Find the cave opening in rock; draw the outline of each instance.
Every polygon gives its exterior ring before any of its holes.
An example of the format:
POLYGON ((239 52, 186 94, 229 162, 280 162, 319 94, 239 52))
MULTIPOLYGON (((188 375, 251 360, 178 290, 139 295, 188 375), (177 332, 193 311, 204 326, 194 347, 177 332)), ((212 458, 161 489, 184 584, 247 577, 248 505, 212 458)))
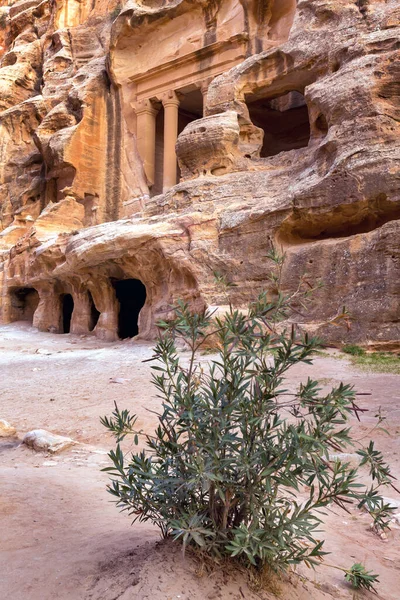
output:
POLYGON ((139 314, 145 303, 146 299, 146 289, 143 283, 137 279, 126 279, 124 280, 116 280, 112 281, 116 294, 119 305, 118 324, 118 335, 120 339, 124 339, 131 338, 137 335, 139 331, 138 324, 139 314))
POLYGON ((304 95, 297 91, 292 91, 278 97, 266 99, 247 100, 250 117, 254 125, 260 128, 264 131, 264 136, 263 145, 260 154, 261 157, 270 157, 285 151, 302 148, 308 145, 310 138, 310 124, 308 110, 304 95))
POLYGON ((74 303, 73 298, 71 294, 65 294, 61 296, 62 306, 62 313, 63 333, 70 333, 71 325, 71 321, 74 308, 74 303))
POLYGON ((88 295, 90 308, 89 329, 91 333, 95 328, 98 322, 101 313, 97 309, 90 291, 88 291, 88 295))
POLYGON ((33 317, 39 303, 39 296, 37 291, 33 288, 24 287, 12 290, 11 295, 11 321, 25 321, 31 323, 33 322, 33 317))

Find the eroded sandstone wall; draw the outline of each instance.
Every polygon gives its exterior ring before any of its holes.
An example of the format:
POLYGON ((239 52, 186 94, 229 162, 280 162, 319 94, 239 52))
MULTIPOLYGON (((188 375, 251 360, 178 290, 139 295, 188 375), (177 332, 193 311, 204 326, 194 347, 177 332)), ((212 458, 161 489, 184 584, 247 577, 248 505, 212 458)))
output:
MULTIPOLYGON (((400 137, 400 11, 397 0, 191 0, 107 2, 21 0, 9 6, 0 0, 0 184, 1 320, 14 320, 17 290, 37 290, 40 299, 32 323, 43 330, 62 332, 62 297, 71 293, 74 303, 71 332, 92 332, 105 339, 117 338, 119 305, 114 282, 130 278, 144 282, 148 296, 139 317, 139 334, 151 338, 157 318, 168 316, 170 303, 180 296, 198 307, 226 302, 216 287, 213 272, 222 271, 237 287, 232 288, 232 302, 242 307, 260 290, 267 288, 271 266, 266 256, 273 244, 287 254, 282 276, 285 290, 293 289, 304 272, 313 286, 320 279, 325 285, 315 296, 303 324, 336 344, 344 340, 386 347, 397 345, 400 335, 400 197, 399 188, 400 137), (180 182, 158 196, 142 153, 147 152, 152 118, 159 119, 170 93, 185 110, 187 125, 176 140, 180 182), (344 304, 354 318, 350 332, 327 324, 344 304), (139 118, 145 113, 147 130, 138 145, 139 118), (93 328, 93 301, 99 316, 93 328), (201 96, 203 117, 196 113, 201 96)), ((155 136, 160 126, 154 121, 155 136)))

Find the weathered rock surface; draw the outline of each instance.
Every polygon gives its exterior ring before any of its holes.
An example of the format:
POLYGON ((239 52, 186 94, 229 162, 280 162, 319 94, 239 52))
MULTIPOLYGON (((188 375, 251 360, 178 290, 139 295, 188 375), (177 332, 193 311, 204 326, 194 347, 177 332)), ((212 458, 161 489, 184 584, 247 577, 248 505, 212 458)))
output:
POLYGON ((15 436, 16 434, 16 428, 11 425, 6 420, 2 419, 0 419, 0 438, 11 437, 15 436))
POLYGON ((45 430, 38 429, 26 433, 22 442, 27 446, 38 452, 47 452, 53 454, 58 453, 70 447, 76 443, 70 438, 54 434, 45 430))
POLYGON ((299 276, 306 272, 311 285, 322 279, 324 287, 315 297, 302 325, 335 343, 349 341, 391 348, 400 340, 400 69, 400 13, 397 0, 297 0, 209 0, 129 1, 119 10, 113 2, 19 0, 10 7, 0 0, 0 251, 1 321, 31 320, 39 329, 60 332, 89 333, 108 340, 135 335, 138 326, 124 330, 125 314, 137 315, 139 335, 152 337, 156 320, 168 316, 171 302, 180 297, 198 307, 225 303, 214 283, 213 271, 222 271, 234 284, 231 301, 243 307, 256 293, 268 287, 269 262, 265 257, 273 244, 287 253, 282 278, 285 290, 295 289, 299 276), (118 283, 127 279, 139 280, 146 288, 146 299, 127 301, 118 283), (349 332, 328 324, 344 304, 353 316, 349 332), (180 181, 176 186, 175 136, 180 181))

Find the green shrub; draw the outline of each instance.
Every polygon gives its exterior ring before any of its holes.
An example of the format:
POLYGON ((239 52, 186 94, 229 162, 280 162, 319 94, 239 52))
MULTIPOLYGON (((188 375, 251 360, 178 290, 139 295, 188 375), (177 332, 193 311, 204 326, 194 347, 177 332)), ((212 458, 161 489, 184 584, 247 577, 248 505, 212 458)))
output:
POLYGON ((115 8, 110 12, 110 18, 113 20, 115 20, 119 15, 121 13, 122 7, 120 4, 117 4, 115 8))
POLYGON ((355 365, 367 371, 386 373, 400 374, 400 356, 393 354, 380 352, 366 353, 363 357, 358 357, 355 361, 355 365))
POLYGON ((367 353, 364 349, 356 345, 347 345, 342 347, 342 351, 352 356, 351 360, 353 365, 360 368, 365 371, 369 371, 381 373, 389 373, 400 374, 400 357, 394 354, 382 352, 371 352, 367 353))
POLYGON ((357 482, 357 469, 330 457, 330 453, 339 453, 356 443, 352 438, 348 417, 361 414, 352 386, 341 384, 322 396, 317 382, 309 378, 294 391, 286 380, 291 367, 301 363, 310 364, 319 340, 297 333, 295 327, 281 331, 279 323, 309 295, 302 283, 298 290, 289 297, 278 292, 261 294, 245 314, 232 308, 224 317, 215 318, 206 312, 194 314, 182 301, 175 308, 175 320, 159 324, 161 333, 154 349, 153 382, 162 403, 157 430, 151 434, 136 430, 136 417, 116 406, 112 417, 102 419, 103 424, 116 435, 117 447, 108 454, 113 465, 106 469, 113 477, 109 489, 119 507, 139 521, 149 521, 157 525, 165 536, 169 535, 214 557, 229 556, 260 568, 267 565, 277 571, 302 562, 315 566, 325 554, 320 534, 321 519, 319 510, 333 503, 344 509, 351 501, 371 512, 378 527, 387 528, 390 510, 378 494, 379 487, 393 485, 390 470, 372 443, 357 450, 362 459, 361 465, 369 465, 372 482, 367 487, 357 482), (119 444, 127 434, 133 434, 136 442, 143 436, 145 449, 126 457, 119 444), (201 363, 201 351, 212 335, 218 342, 218 357, 201 363), (184 340, 190 349, 189 357, 178 354, 176 340, 184 340))
POLYGON ((347 354, 349 354, 353 356, 364 356, 366 353, 364 349, 357 345, 345 345, 342 347, 342 351, 347 354))
POLYGON ((378 575, 374 574, 373 575, 371 571, 367 571, 363 565, 359 563, 355 563, 349 570, 345 572, 345 579, 356 589, 365 589, 371 591, 376 591, 373 586, 374 584, 379 582, 378 575))

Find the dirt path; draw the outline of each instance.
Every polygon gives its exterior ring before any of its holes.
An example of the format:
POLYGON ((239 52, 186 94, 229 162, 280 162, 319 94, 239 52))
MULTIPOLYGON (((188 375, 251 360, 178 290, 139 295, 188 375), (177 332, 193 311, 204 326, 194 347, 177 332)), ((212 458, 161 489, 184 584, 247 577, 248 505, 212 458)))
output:
MULTIPOLYGON (((129 518, 117 511, 105 489, 108 477, 99 470, 106 464, 106 450, 112 446, 112 440, 99 423, 99 415, 110 414, 115 399, 121 406, 133 408, 140 416, 140 428, 153 428, 155 417, 145 409, 157 409, 158 405, 150 381, 150 365, 141 361, 151 356, 151 346, 141 343, 102 344, 93 337, 61 336, 37 332, 22 323, 0 327, 0 371, 1 375, 0 416, 16 426, 20 437, 30 429, 41 428, 72 437, 80 444, 55 457, 37 454, 9 440, 0 441, 0 600, 146 600, 197 600, 219 598, 232 600, 272 598, 272 594, 251 592, 242 575, 219 572, 199 578, 196 573, 197 566, 190 557, 183 559, 178 547, 159 543, 158 532, 149 525, 130 526, 129 518), (122 383, 110 383, 115 378, 126 381, 122 383)), ((329 512, 326 521, 326 546, 332 553, 329 562, 349 567, 353 562, 362 561, 381 576, 380 595, 381 600, 398 600, 400 596, 400 530, 394 529, 385 542, 369 530, 369 517, 355 510, 349 515, 329 512)), ((390 437, 380 433, 374 436, 400 479, 400 405, 399 376, 355 372, 347 361, 325 356, 317 358, 313 367, 297 367, 292 372, 293 386, 311 373, 328 387, 340 380, 354 384, 361 394, 360 402, 370 410, 362 425, 356 425, 361 436, 369 430, 378 407, 389 417, 386 424, 390 437)), ((307 573, 311 580, 307 583, 296 577, 292 578, 295 585, 282 584, 280 597, 286 600, 298 599, 353 598, 353 593, 345 586, 341 573, 322 567, 316 575, 307 573)))

